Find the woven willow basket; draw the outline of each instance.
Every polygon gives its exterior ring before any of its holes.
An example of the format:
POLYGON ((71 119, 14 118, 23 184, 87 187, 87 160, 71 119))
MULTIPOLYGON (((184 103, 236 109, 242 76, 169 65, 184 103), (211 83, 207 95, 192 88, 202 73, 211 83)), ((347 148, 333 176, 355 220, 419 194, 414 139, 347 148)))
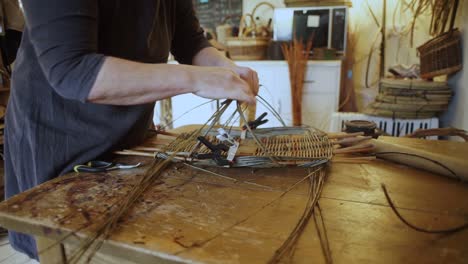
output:
POLYGON ((429 41, 417 48, 420 57, 421 71, 421 77, 425 79, 430 79, 437 76, 452 74, 462 69, 462 53, 461 34, 457 29, 445 33, 429 41))
MULTIPOLYGON (((272 157, 283 163, 313 162, 332 159, 333 153, 333 145, 325 133, 312 128, 300 127, 282 127, 278 128, 256 129, 256 136, 260 141, 263 146, 259 146, 255 141, 250 133, 247 132, 246 139, 243 140, 238 149, 233 167, 244 167, 269 168, 278 166, 269 158, 272 157)), ((199 144, 198 140, 194 140, 188 143, 185 148, 179 152, 181 158, 196 149, 196 153, 203 154, 211 153, 207 147, 202 145, 198 148, 196 148, 199 144)), ((186 140, 191 136, 188 134, 181 134, 178 138, 167 146, 167 153, 172 153, 182 141, 186 140)), ((220 143, 216 138, 217 131, 210 131, 205 138, 214 144, 220 143)), ((218 166, 211 160, 199 160, 192 163, 196 165, 213 166, 218 166)), ((235 138, 240 137, 242 131, 233 129, 229 134, 235 138)), ((221 154, 226 156, 226 153, 221 154)))
POLYGON ((270 38, 265 38, 259 37, 255 38, 247 37, 236 37, 234 38, 227 38, 226 42, 231 58, 235 60, 262 60, 266 59, 267 55, 267 49, 269 44, 270 38))

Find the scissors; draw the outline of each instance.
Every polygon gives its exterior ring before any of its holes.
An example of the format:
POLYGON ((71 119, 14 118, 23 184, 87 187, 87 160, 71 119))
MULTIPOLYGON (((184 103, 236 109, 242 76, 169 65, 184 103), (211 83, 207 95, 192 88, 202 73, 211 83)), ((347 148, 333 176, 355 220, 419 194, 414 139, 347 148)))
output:
POLYGON ((133 164, 125 164, 117 163, 102 161, 91 161, 84 165, 77 165, 74 167, 74 171, 77 172, 89 172, 93 173, 102 172, 107 172, 109 171, 122 169, 123 170, 132 169, 141 166, 141 163, 133 164))

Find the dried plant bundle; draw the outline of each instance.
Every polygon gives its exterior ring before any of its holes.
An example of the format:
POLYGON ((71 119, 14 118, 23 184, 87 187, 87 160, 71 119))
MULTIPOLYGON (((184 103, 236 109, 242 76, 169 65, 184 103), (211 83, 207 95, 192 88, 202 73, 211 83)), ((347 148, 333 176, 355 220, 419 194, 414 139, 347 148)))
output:
POLYGON ((300 126, 302 123, 302 111, 303 87, 307 65, 311 49, 312 49, 313 41, 311 37, 306 43, 306 44, 301 40, 294 39, 290 44, 283 44, 282 49, 284 56, 288 64, 290 81, 291 91, 292 104, 293 124, 295 126, 300 126))

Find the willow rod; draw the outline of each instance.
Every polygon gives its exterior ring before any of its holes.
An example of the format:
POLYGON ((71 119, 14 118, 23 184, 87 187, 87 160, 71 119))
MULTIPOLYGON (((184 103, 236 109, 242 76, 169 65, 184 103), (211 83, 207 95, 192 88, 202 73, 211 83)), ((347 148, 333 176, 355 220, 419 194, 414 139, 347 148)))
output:
POLYGON ((79 248, 72 254, 70 259, 68 259, 69 263, 78 263, 85 254, 89 253, 86 262, 89 263, 95 254, 109 237, 114 229, 117 227, 118 223, 127 212, 152 184, 161 177, 161 173, 170 164, 176 153, 183 149, 200 134, 202 130, 210 121, 214 121, 210 126, 209 130, 211 129, 229 105, 231 101, 228 101, 223 107, 223 109, 214 113, 212 117, 198 130, 194 131, 189 137, 178 144, 176 151, 165 160, 156 160, 150 168, 146 172, 144 176, 140 179, 138 183, 134 185, 129 194, 123 197, 119 200, 121 204, 113 214, 97 227, 95 234, 87 238, 81 243, 79 248))

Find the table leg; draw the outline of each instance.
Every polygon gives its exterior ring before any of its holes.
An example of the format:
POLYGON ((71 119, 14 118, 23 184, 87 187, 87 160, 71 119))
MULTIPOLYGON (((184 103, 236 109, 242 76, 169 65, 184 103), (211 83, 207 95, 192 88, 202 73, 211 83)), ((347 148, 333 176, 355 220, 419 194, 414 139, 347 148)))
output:
POLYGON ((43 237, 37 236, 36 239, 37 248, 39 253, 39 259, 41 264, 66 264, 66 256, 63 244, 57 242, 57 241, 43 237))

